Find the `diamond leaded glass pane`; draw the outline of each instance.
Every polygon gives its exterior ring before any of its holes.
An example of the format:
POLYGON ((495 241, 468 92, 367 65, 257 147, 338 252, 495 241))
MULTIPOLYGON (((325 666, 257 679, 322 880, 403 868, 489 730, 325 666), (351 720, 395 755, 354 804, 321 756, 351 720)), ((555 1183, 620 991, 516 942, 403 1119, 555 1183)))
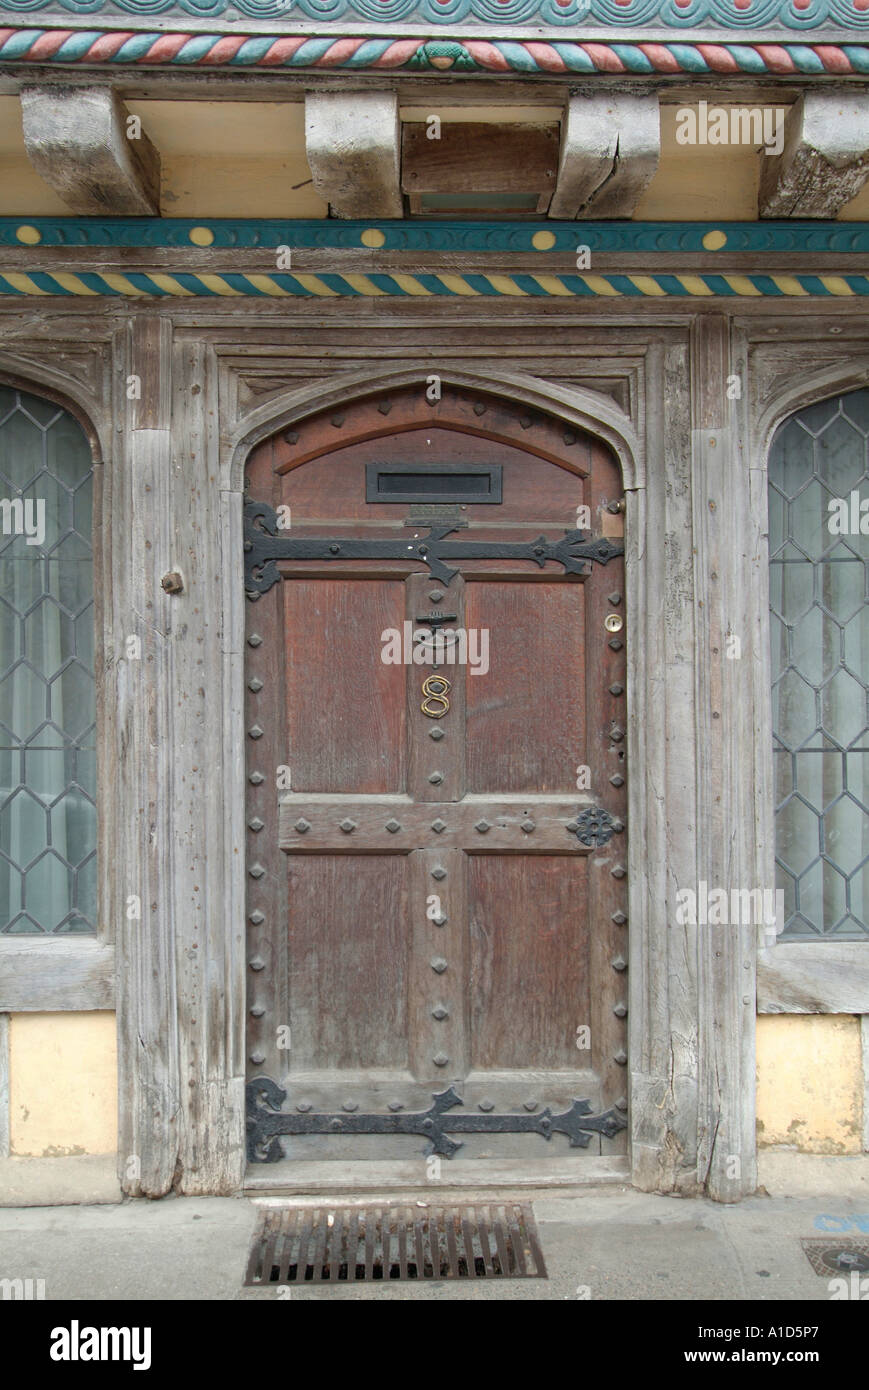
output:
POLYGON ((92 526, 92 458, 84 433, 70 414, 53 403, 0 385, 0 933, 92 933, 96 919, 95 709, 92 526))
POLYGON ((815 404, 792 417, 777 433, 769 459, 770 585, 777 885, 785 895, 785 938, 865 939, 869 930, 869 586, 869 389, 815 404))

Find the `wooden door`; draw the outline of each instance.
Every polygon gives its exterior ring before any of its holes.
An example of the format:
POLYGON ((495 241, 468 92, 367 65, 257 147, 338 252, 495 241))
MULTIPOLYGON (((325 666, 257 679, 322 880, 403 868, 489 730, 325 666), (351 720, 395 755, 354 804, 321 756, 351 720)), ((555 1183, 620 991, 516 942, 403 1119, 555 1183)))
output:
POLYGON ((626 1114, 625 699, 624 602, 618 467, 603 447, 559 422, 487 396, 453 389, 431 404, 422 385, 309 418, 257 449, 247 467, 247 651, 249 1087, 251 1157, 408 1158, 433 1149, 456 1162, 476 1158, 538 1159, 624 1151, 626 1114))

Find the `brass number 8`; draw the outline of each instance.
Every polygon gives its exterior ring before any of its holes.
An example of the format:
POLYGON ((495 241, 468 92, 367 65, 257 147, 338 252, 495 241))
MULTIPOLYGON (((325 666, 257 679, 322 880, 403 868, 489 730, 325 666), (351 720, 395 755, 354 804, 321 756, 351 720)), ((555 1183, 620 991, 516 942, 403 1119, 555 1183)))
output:
POLYGON ((426 698, 422 702, 421 711, 429 717, 437 719, 442 718, 448 711, 451 705, 447 695, 451 688, 451 683, 446 679, 435 676, 428 676, 422 684, 422 692, 426 698))

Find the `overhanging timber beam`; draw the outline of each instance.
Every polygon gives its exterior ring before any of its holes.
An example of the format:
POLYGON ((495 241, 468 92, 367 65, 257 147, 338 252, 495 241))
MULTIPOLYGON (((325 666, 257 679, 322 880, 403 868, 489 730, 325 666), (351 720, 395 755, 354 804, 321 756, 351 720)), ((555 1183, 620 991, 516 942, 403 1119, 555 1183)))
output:
POLYGON ((401 218, 404 213, 400 185, 400 159, 398 99, 394 92, 310 92, 306 98, 305 120, 307 157, 315 189, 339 218, 367 217, 401 218))
POLYGON ((565 113, 557 184, 549 210, 550 217, 567 219, 584 218, 631 218, 641 195, 654 175, 660 157, 660 120, 657 96, 592 94, 571 96, 565 113))
POLYGON ((28 157, 41 177, 75 214, 146 216, 160 214, 160 155, 142 129, 138 118, 130 116, 117 93, 105 87, 77 88, 54 86, 25 86, 21 92, 23 132, 28 157))
POLYGON ((766 218, 789 217, 835 219, 843 206, 857 195, 869 176, 869 104, 864 96, 814 90, 803 94, 791 109, 785 121, 783 149, 779 155, 763 153, 759 189, 759 216, 766 218))

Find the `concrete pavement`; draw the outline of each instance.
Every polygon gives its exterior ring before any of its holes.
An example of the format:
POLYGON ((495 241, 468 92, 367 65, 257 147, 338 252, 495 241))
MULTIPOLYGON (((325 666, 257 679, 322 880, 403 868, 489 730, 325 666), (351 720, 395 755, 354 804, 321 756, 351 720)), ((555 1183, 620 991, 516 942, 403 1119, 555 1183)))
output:
MULTIPOLYGON (((814 1272, 800 1242, 806 1240, 869 1242, 869 1164, 864 1160, 830 1159, 804 1165, 767 1165, 765 1190, 735 1206, 643 1194, 626 1187, 584 1188, 571 1193, 521 1195, 533 1204, 549 1279, 363 1284, 292 1288, 292 1300, 444 1300, 474 1298, 493 1300, 779 1300, 832 1301, 831 1278, 814 1272)), ((248 1249, 258 1216, 258 1198, 168 1198, 157 1202, 129 1201, 112 1204, 0 1209, 0 1279, 44 1279, 45 1300, 274 1300, 276 1290, 243 1288, 248 1249)), ((447 1201, 448 1192, 420 1192, 418 1200, 447 1201)), ((869 1273, 862 1294, 869 1296, 869 1273)))

